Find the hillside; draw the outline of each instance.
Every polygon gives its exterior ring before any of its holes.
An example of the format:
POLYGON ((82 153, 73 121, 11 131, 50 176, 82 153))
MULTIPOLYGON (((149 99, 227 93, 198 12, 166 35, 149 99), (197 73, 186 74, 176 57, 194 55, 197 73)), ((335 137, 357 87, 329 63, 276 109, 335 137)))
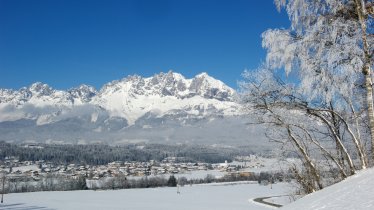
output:
POLYGON ((374 168, 361 171, 356 175, 352 176, 341 182, 306 196, 300 199, 295 202, 281 208, 283 210, 328 210, 363 210, 374 209, 374 184, 373 180, 374 174, 374 168))

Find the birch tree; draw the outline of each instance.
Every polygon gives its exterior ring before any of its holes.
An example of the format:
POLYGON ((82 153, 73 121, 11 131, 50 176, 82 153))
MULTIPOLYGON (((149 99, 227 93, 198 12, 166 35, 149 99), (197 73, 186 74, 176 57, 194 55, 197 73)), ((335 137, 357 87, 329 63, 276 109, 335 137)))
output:
POLYGON ((298 91, 294 85, 285 83, 271 70, 265 68, 261 68, 256 71, 249 71, 244 74, 245 81, 241 83, 241 97, 245 111, 251 113, 251 117, 255 117, 256 122, 266 125, 269 128, 275 129, 268 129, 267 136, 276 141, 282 144, 291 144, 295 151, 299 156, 303 163, 305 173, 302 176, 299 171, 294 168, 293 170, 301 185, 305 192, 309 193, 323 188, 324 186, 320 170, 321 166, 317 164, 321 157, 326 157, 333 166, 331 170, 337 169, 341 176, 339 180, 355 173, 356 168, 360 168, 360 165, 355 165, 343 139, 338 133, 347 128, 340 126, 336 128, 332 125, 333 118, 328 116, 330 110, 320 110, 313 107, 309 107, 308 103, 298 91), (331 149, 332 144, 336 144, 342 154, 343 161, 339 163, 339 157, 334 154, 335 149, 331 149))
MULTIPOLYGON (((279 10, 285 7, 291 22, 290 29, 271 29, 263 33, 263 45, 267 50, 266 65, 272 69, 283 68, 288 75, 291 71, 296 72, 300 81, 300 88, 311 103, 315 103, 316 106, 328 108, 332 106, 339 110, 349 110, 349 106, 359 109, 364 109, 368 120, 368 125, 370 132, 371 149, 372 155, 374 150, 374 122, 372 88, 372 68, 373 38, 369 33, 373 30, 372 25, 372 2, 365 0, 275 0, 276 5, 279 10), (347 98, 350 102, 355 101, 354 105, 347 103, 347 98)), ((361 138, 356 138, 362 159, 366 159, 362 146, 361 138)), ((363 169, 367 165, 363 163, 363 169)), ((352 113, 347 117, 352 117, 352 113)))
POLYGON ((245 110, 257 118, 257 122, 265 124, 270 127, 277 128, 279 136, 285 138, 286 142, 290 143, 303 161, 304 168, 309 174, 307 179, 295 174, 309 192, 323 188, 323 178, 317 164, 318 155, 325 157, 340 174, 341 179, 353 174, 358 169, 365 169, 368 165, 368 152, 371 152, 371 164, 374 164, 374 124, 372 82, 373 48, 373 26, 374 22, 372 16, 374 10, 372 0, 274 0, 278 10, 285 8, 290 20, 290 27, 286 29, 269 29, 262 34, 263 46, 267 51, 266 62, 256 71, 249 71, 244 74, 245 81, 241 83, 241 97, 245 110), (294 81, 287 83, 282 79, 282 70, 286 76, 291 74, 295 76, 294 81), (319 150, 318 154, 310 153, 315 147, 319 150), (367 143, 371 143, 371 149, 367 148, 367 143))

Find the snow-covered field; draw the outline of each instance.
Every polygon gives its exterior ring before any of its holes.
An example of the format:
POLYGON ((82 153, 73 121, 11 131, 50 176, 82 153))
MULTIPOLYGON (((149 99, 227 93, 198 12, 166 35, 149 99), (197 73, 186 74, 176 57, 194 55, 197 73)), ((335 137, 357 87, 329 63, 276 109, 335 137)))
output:
POLYGON ((341 182, 326 188, 322 190, 306 196, 300 199, 295 202, 281 208, 283 210, 328 210, 370 210, 374 209, 374 184, 373 180, 374 174, 374 168, 361 171, 356 175, 352 176, 341 182))
MULTIPOLYGON (((261 186, 254 182, 223 183, 215 184, 206 184, 180 187, 180 194, 177 194, 177 188, 159 188, 98 191, 90 191, 41 192, 29 193, 6 194, 4 198, 4 204, 0 204, 0 210, 31 209, 119 209, 144 210, 149 209, 157 210, 182 209, 207 210, 211 209, 218 210, 226 210, 230 209, 239 210, 261 210, 275 208, 251 201, 253 198, 268 197, 265 201, 285 205, 282 209, 289 210, 361 210, 374 209, 374 182, 372 181, 374 176, 374 169, 369 169, 358 172, 358 174, 347 179, 342 182, 329 187, 300 199, 293 203, 287 205, 291 199, 287 196, 282 196, 291 193, 291 184, 283 183, 274 184, 271 190, 270 186, 261 186)), ((179 174, 179 176, 189 176, 189 178, 203 178, 208 173, 219 177, 223 172, 217 171, 210 173, 212 171, 199 171, 189 174, 179 174)), ((264 167, 258 168, 266 168, 269 164, 265 160, 264 167)), ((16 169, 29 169, 27 167, 16 169)))
POLYGON ((100 191, 76 191, 54 192, 41 192, 29 193, 7 194, 4 198, 4 204, 0 205, 0 209, 80 209, 78 210, 87 209, 91 210, 96 209, 118 209, 141 210, 167 210, 171 209, 186 210, 207 210, 211 209, 216 210, 263 210, 271 208, 267 206, 253 202, 252 198, 277 195, 283 195, 289 193, 289 186, 285 183, 281 183, 273 185, 272 189, 268 186, 261 186, 257 184, 239 183, 232 185, 213 184, 203 185, 197 185, 180 187, 180 194, 177 194, 177 188, 173 187, 141 189, 135 189, 100 191))

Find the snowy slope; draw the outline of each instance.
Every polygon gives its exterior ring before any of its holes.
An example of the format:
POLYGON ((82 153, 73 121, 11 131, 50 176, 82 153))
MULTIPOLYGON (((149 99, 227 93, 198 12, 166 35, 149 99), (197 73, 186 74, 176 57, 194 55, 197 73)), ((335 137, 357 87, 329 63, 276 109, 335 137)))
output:
POLYGON ((373 180, 374 174, 374 168, 361 171, 356 175, 352 176, 341 182, 326 188, 322 190, 306 196, 300 199, 295 202, 281 208, 283 210, 351 210, 365 210, 374 209, 374 184, 373 180))

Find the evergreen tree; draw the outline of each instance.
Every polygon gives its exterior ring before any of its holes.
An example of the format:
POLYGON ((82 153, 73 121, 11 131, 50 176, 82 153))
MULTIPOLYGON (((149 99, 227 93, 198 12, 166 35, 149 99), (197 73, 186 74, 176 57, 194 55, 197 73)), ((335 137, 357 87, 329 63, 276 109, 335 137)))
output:
POLYGON ((87 189, 86 178, 83 176, 79 176, 78 180, 77 181, 77 185, 76 185, 78 190, 87 190, 88 188, 87 189))
POLYGON ((167 183, 167 184, 169 187, 173 187, 177 186, 177 181, 175 177, 173 176, 175 175, 171 175, 169 178, 169 179, 167 183))

